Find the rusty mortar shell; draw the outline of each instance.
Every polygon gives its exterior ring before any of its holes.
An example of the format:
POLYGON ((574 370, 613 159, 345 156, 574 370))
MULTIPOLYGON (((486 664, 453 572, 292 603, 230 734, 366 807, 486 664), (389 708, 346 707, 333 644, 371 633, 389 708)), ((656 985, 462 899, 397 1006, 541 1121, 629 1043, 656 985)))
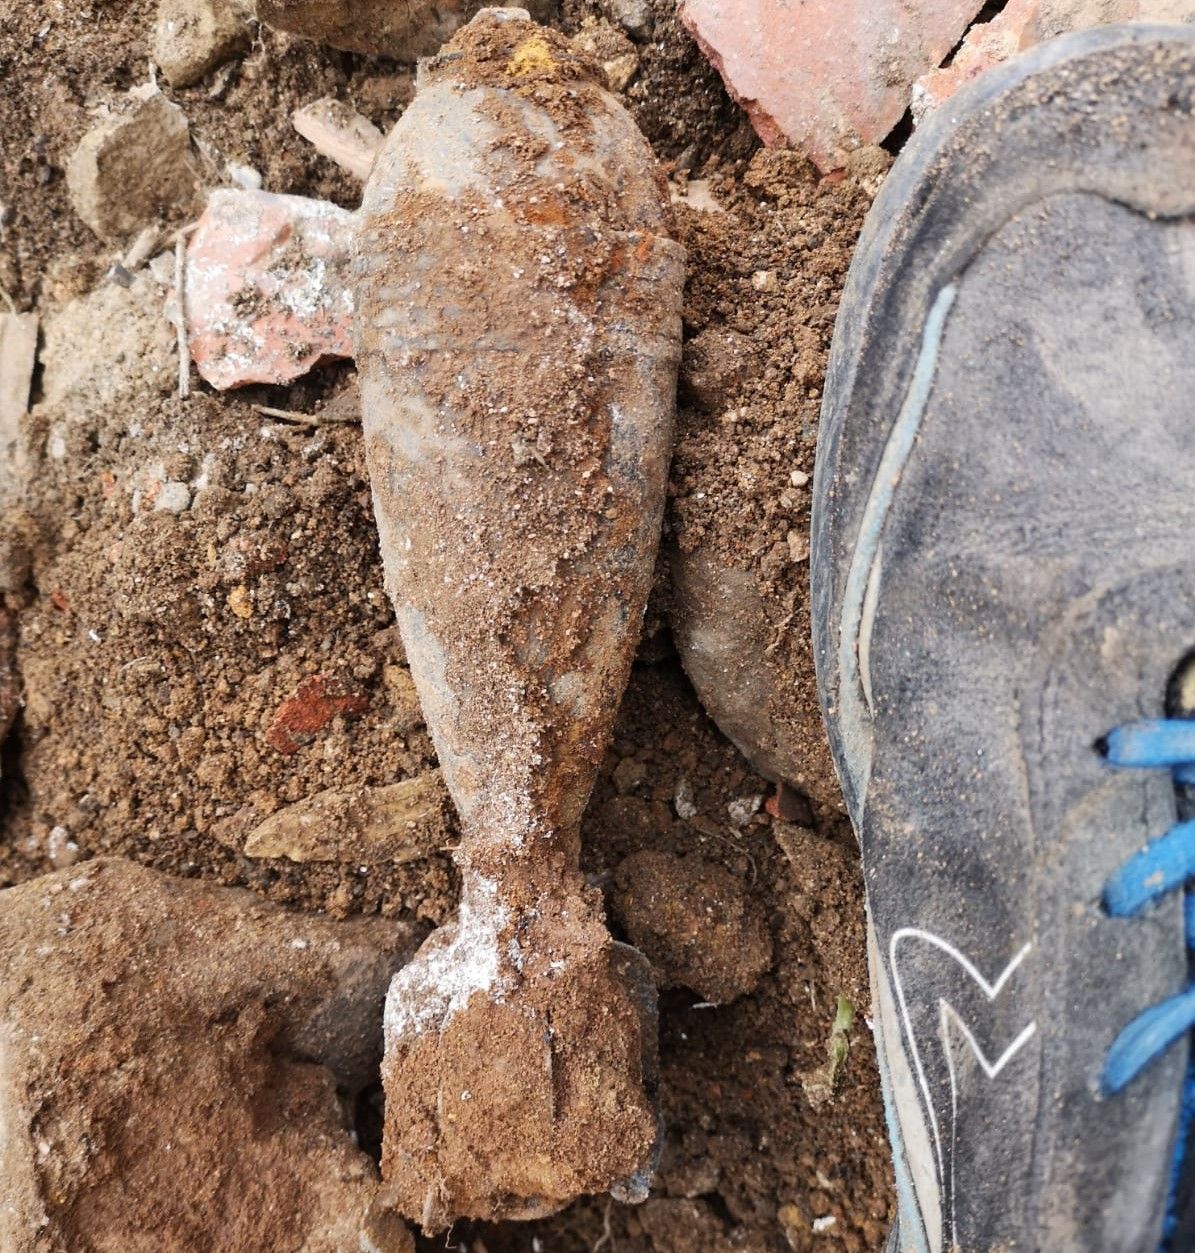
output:
POLYGON ((366 450, 388 589, 444 777, 461 817, 462 898, 457 922, 436 932, 394 981, 387 1000, 383 1172, 393 1205, 433 1231, 464 1215, 491 1219, 549 1213, 588 1191, 643 1197, 658 1133, 653 1097, 654 993, 643 957, 609 939, 599 895, 579 875, 580 823, 626 682, 652 578, 664 504, 680 352, 684 251, 668 237, 668 195, 650 150, 631 118, 561 36, 513 10, 484 10, 420 71, 419 92, 379 154, 366 190, 354 264, 357 344, 366 450))

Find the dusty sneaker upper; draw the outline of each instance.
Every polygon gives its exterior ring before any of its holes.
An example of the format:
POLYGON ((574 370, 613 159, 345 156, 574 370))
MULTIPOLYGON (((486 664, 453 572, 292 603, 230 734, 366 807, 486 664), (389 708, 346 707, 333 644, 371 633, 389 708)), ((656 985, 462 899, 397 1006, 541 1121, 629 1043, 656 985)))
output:
POLYGON ((823 413, 814 516, 813 593, 819 679, 833 749, 863 852, 869 910, 875 1022, 898 1179, 901 1250, 1128 1250, 1194 1247, 1182 1227, 1182 1101, 1195 996, 1188 989, 1183 884, 1195 865, 1195 831, 1179 811, 1184 766, 1195 770, 1195 725, 1180 722, 1183 661, 1195 645, 1195 49, 1195 31, 1126 26, 1058 40, 987 76, 946 105, 910 142, 874 205, 842 301, 823 413))

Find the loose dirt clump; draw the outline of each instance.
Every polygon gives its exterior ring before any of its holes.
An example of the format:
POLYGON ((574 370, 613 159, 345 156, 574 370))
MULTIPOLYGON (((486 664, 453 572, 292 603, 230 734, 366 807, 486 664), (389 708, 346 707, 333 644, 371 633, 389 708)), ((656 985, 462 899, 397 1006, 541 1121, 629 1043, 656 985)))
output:
POLYGON ((0 1000, 5 1046, 0 1095, 5 1120, 0 1155, 6 1202, 0 1211, 0 1243, 8 1253, 90 1253, 99 1249, 303 1248, 313 1253, 340 1253, 353 1246, 377 1184, 373 1163, 352 1141, 337 1090, 350 1103, 377 1063, 382 998, 390 974, 415 947, 415 928, 371 918, 345 923, 279 910, 245 893, 160 876, 126 861, 98 859, 0 894, 0 937, 7 965, 0 1000))
POLYGON ((616 870, 612 908, 634 944, 652 961, 659 987, 686 986, 714 1005, 724 1004, 752 991, 773 962, 773 945, 766 921, 744 882, 734 875, 695 856, 681 857, 644 850, 625 859, 616 870))

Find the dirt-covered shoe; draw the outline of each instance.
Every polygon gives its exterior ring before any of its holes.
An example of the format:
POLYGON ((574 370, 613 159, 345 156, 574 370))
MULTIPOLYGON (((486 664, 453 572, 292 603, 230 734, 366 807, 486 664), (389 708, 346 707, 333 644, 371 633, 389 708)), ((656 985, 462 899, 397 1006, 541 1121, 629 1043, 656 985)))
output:
POLYGON ((836 760, 863 852, 869 906, 875 1023, 899 1184, 899 1250, 1129 1251, 1195 1247, 1183 1205, 1184 1088, 1195 995, 1188 983, 1183 884, 1195 867, 1195 824, 1183 823, 1185 766, 1195 762, 1195 724, 1173 718, 1195 707, 1180 679, 1195 641, 1195 105, 1195 33, 1178 28, 1109 28, 1046 45, 957 95, 909 144, 875 203, 843 297, 825 399, 815 494, 813 586, 819 681, 836 760))

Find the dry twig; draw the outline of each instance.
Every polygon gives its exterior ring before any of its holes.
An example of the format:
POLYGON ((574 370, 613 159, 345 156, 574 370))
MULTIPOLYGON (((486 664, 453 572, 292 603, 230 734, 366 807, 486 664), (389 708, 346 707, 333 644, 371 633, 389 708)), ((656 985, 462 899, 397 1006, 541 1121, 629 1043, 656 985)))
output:
POLYGON ((178 391, 180 399, 188 399, 190 392, 190 372, 191 360, 186 327, 185 300, 185 232, 180 230, 175 239, 175 273, 176 327, 179 363, 178 391))
POLYGON ((360 421, 359 417, 326 413, 309 414, 297 411, 282 409, 255 403, 249 406, 260 415, 298 424, 314 426, 344 424, 352 424, 360 421))

